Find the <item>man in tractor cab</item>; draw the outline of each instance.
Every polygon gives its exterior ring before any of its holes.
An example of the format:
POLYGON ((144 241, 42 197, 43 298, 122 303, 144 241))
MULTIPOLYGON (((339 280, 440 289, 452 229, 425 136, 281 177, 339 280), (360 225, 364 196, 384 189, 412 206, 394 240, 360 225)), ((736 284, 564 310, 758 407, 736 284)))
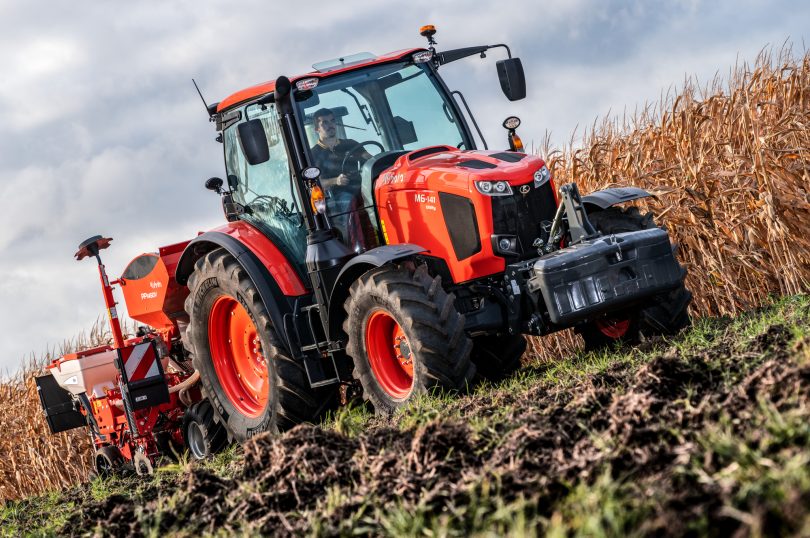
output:
POLYGON ((322 108, 313 113, 312 120, 315 131, 318 136, 318 141, 310 150, 314 163, 321 171, 321 181, 324 187, 328 189, 334 186, 349 186, 351 181, 347 172, 358 170, 360 165, 372 156, 356 141, 351 139, 340 140, 337 135, 337 123, 334 112, 328 108, 322 108))
POLYGON ((357 141, 350 139, 340 140, 337 135, 337 124, 334 112, 328 108, 322 108, 313 113, 312 120, 319 141, 310 149, 313 162, 321 171, 321 182, 327 193, 328 198, 327 205, 332 216, 332 224, 340 233, 345 243, 353 250, 359 253, 378 245, 376 233, 371 225, 369 216, 363 205, 363 201, 360 191, 360 182, 359 169, 371 156, 357 141))

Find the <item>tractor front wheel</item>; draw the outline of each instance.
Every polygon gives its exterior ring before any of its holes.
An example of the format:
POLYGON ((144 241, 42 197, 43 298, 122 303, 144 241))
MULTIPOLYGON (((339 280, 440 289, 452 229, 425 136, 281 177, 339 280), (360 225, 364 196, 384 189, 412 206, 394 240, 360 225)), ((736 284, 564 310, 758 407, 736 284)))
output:
POLYGON ((223 248, 212 251, 198 260, 188 282, 190 293, 184 305, 190 319, 186 335, 194 366, 200 373, 202 392, 213 408, 216 420, 224 426, 230 439, 240 442, 265 431, 277 432, 316 418, 318 407, 315 392, 310 388, 303 366, 289 357, 280 344, 275 327, 255 285, 235 258, 223 248))
POLYGON ((386 266, 366 273, 353 284, 345 306, 347 317, 344 323, 344 330, 348 336, 347 352, 354 359, 354 377, 361 382, 365 399, 370 401, 378 414, 389 414, 410 401, 414 396, 436 390, 452 392, 465 391, 472 382, 477 369, 470 359, 472 343, 464 331, 464 317, 455 310, 454 295, 445 293, 439 277, 431 277, 424 266, 420 266, 414 271, 406 267, 386 266))

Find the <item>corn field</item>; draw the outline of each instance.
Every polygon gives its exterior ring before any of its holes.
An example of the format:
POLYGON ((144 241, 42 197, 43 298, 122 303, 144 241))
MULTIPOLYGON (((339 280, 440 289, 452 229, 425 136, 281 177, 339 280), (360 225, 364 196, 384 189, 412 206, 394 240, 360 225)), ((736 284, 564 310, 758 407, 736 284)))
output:
POLYGON ((0 501, 18 498, 62 488, 86 480, 91 470, 92 446, 87 429, 81 428, 52 435, 45 420, 33 376, 42 371, 43 366, 55 358, 79 349, 84 349, 110 343, 111 338, 104 322, 99 320, 88 332, 81 334, 39 357, 31 356, 14 378, 0 384, 0 469, 0 501))
MULTIPOLYGON (((547 143, 541 151, 559 184, 575 181, 583 194, 606 187, 636 185, 657 195, 638 204, 655 214, 658 223, 665 226, 679 247, 679 257, 688 269, 687 285, 693 292, 692 315, 730 315, 761 304, 770 296, 807 292, 810 281, 810 52, 799 58, 788 48, 775 52, 762 51, 753 65, 737 65, 725 81, 718 78, 703 87, 689 81, 677 94, 647 106, 633 116, 596 123, 579 142, 556 150, 547 143)), ((53 356, 107 339, 99 323, 88 336, 69 342, 58 351, 30 361, 14 379, 0 386, 0 500, 39 493, 76 483, 88 475, 91 447, 85 431, 75 430, 53 436, 49 434, 36 393, 32 375, 53 356)), ((569 332, 531 341, 532 354, 542 359, 564 356, 580 345, 579 338, 569 332)))
MULTIPOLYGON (((751 68, 746 64, 735 66, 726 82, 718 78, 703 87, 689 81, 676 96, 645 107, 634 117, 608 120, 593 126, 580 145, 556 149, 547 146, 541 150, 558 184, 576 181, 582 194, 609 187, 638 186, 658 195, 637 203, 644 210, 653 211, 657 224, 664 225, 679 248, 679 259, 688 270, 687 287, 694 293, 691 315, 706 316, 730 315, 762 304, 769 296, 801 293, 810 289, 810 52, 797 59, 789 47, 777 52, 762 51, 751 68)), ((530 342, 535 356, 551 359, 581 345, 578 338, 570 331, 530 342)))

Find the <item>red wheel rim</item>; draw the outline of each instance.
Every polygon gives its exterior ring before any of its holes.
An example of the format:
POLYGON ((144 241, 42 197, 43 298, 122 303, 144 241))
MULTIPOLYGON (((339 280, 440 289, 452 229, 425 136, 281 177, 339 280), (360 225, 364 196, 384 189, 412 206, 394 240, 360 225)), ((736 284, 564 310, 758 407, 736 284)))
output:
POLYGON ((626 335, 630 327, 630 319, 603 318, 595 321, 596 326, 602 334, 613 339, 620 339, 626 335))
POLYGON ((262 353, 261 344, 255 325, 244 307, 236 300, 229 296, 222 296, 215 301, 211 310, 208 328, 208 338, 213 364, 221 386, 226 396, 238 411, 248 417, 255 418, 262 414, 268 402, 268 387, 269 381, 266 361, 262 353))
POLYGON ((377 310, 372 313, 367 322, 365 334, 366 342, 366 350, 372 371, 381 387, 390 395, 395 398, 405 398, 410 392, 413 385, 413 355, 407 337, 400 326, 389 313, 383 310, 377 310))

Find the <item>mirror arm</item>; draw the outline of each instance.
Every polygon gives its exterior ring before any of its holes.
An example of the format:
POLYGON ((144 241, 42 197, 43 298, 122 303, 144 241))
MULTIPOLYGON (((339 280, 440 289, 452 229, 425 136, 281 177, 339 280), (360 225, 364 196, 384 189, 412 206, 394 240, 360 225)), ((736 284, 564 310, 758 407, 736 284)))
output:
POLYGON ((488 48, 495 48, 502 47, 506 49, 508 57, 510 60, 512 58, 511 51, 507 44, 496 44, 494 45, 489 45, 488 48))
POLYGON ((490 49, 501 47, 506 49, 508 58, 512 59, 511 50, 506 44, 493 44, 495 45, 490 45, 470 47, 449 50, 447 51, 436 53, 436 57, 439 65, 442 65, 477 54, 481 54, 482 56, 490 49))

